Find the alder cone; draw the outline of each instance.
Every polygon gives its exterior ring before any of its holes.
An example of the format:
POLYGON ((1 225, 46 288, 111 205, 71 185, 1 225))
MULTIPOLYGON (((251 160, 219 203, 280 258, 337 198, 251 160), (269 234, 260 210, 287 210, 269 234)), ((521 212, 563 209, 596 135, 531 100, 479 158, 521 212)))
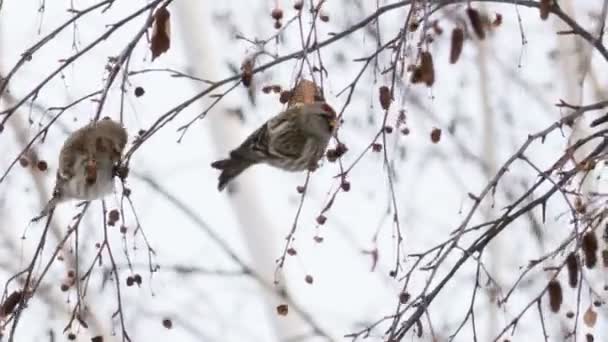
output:
POLYGON ((420 67, 421 75, 421 80, 429 87, 433 85, 435 80, 435 72, 434 68, 433 59, 431 53, 427 51, 421 53, 421 63, 420 67))
POLYGON ((556 280, 551 280, 548 285, 547 290, 549 297, 549 302, 551 310, 555 313, 559 312, 561 305, 563 301, 563 294, 562 289, 560 283, 556 280))
POLYGON ((583 237, 582 242, 582 246, 581 246, 585 256, 585 263, 586 267, 590 269, 594 267, 597 263, 598 240, 594 232, 592 231, 587 233, 583 237))
POLYGON ((386 86, 381 86, 379 89, 379 100, 383 110, 388 110, 392 101, 392 97, 390 91, 390 89, 386 86))
POLYGON ((150 49, 152 53, 152 61, 162 54, 166 52, 170 47, 170 14, 168 10, 163 7, 158 10, 154 15, 154 19, 152 28, 151 41, 150 49))
POLYGON ((570 287, 575 288, 578 284, 579 264, 577 255, 573 252, 572 252, 567 256, 566 261, 566 267, 568 275, 568 280, 570 287))
POLYGON ((540 13, 540 17, 542 20, 546 20, 548 18, 550 11, 551 7, 553 4, 553 0, 541 0, 539 6, 540 13))
POLYGON ((478 38, 481 40, 485 39, 485 33, 482 22, 481 17, 478 11, 475 9, 469 7, 466 11, 468 17, 471 23, 471 25, 478 38))
POLYGON ((454 28, 452 32, 451 41, 450 55, 449 60, 451 64, 455 64, 458 60, 461 54, 463 48, 464 38, 464 31, 460 28, 454 28))

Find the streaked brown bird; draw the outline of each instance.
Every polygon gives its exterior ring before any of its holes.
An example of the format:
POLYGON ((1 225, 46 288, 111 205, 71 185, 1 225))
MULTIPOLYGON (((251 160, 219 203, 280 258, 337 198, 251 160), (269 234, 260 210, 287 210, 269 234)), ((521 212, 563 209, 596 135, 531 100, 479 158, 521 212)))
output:
POLYGON ((316 167, 318 162, 323 156, 332 135, 336 127, 336 114, 332 107, 324 102, 315 102, 311 103, 298 103, 268 120, 256 130, 239 146, 230 152, 229 158, 213 162, 211 166, 222 171, 219 177, 218 190, 222 191, 228 183, 252 165, 263 163, 291 172, 300 171, 316 167))
POLYGON ((127 131, 121 124, 108 118, 90 123, 72 133, 65 141, 60 152, 55 185, 52 197, 36 220, 47 215, 56 205, 71 199, 85 200, 87 201, 101 198, 113 191, 114 187, 114 180, 120 160, 128 139, 127 131))

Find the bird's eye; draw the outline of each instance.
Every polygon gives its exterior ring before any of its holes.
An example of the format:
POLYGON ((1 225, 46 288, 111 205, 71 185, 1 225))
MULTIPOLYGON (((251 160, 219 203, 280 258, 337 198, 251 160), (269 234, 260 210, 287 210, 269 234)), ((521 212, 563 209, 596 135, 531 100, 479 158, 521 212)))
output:
POLYGON ((329 114, 335 115, 335 113, 334 109, 330 106, 328 104, 324 103, 321 108, 326 112, 331 113, 329 114))

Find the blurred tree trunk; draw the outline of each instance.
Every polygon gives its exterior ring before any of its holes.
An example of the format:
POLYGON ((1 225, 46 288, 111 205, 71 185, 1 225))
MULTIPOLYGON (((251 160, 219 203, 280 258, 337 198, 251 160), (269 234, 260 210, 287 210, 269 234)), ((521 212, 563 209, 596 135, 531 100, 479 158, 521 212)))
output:
MULTIPOLYGON (((278 239, 271 222, 259 202, 255 176, 252 172, 241 174, 234 182, 238 187, 238 191, 228 195, 236 217, 241 226, 242 236, 252 258, 252 266, 270 285, 274 281, 275 263, 278 239)), ((212 21, 211 15, 205 7, 205 3, 201 1, 180 1, 174 3, 179 19, 176 24, 181 26, 183 38, 188 48, 185 54, 189 60, 188 65, 193 74, 212 80, 220 79, 222 75, 216 72, 221 69, 221 57, 209 39, 213 34, 213 29, 209 23, 212 21)), ((204 119, 214 143, 218 156, 228 154, 228 148, 239 145, 244 137, 243 126, 235 116, 228 114, 223 101, 204 119)), ((274 334, 280 342, 310 332, 310 328, 302 322, 296 314, 291 314, 277 318, 276 307, 279 303, 274 296, 268 295, 265 299, 267 303, 268 320, 275 329, 274 334)), ((278 279, 280 284, 276 286, 278 291, 287 291, 283 288, 287 282, 283 279, 278 279)))

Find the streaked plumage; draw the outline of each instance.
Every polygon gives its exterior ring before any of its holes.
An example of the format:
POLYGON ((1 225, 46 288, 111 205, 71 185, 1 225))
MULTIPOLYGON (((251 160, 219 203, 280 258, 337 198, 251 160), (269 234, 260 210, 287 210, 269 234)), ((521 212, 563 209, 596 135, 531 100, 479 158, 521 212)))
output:
POLYGON ((223 190, 229 182, 253 164, 264 163, 288 171, 301 171, 316 167, 317 162, 322 158, 335 128, 336 112, 324 102, 316 102, 308 104, 297 104, 270 119, 255 131, 238 147, 230 152, 230 158, 213 162, 211 166, 222 171, 219 177, 218 190, 223 190))
POLYGON ((39 217, 47 215, 50 210, 60 203, 70 199, 89 200, 99 199, 113 191, 115 173, 128 139, 126 129, 120 124, 108 118, 105 118, 99 121, 90 123, 72 133, 65 141, 60 151, 58 167, 53 195, 39 217))

